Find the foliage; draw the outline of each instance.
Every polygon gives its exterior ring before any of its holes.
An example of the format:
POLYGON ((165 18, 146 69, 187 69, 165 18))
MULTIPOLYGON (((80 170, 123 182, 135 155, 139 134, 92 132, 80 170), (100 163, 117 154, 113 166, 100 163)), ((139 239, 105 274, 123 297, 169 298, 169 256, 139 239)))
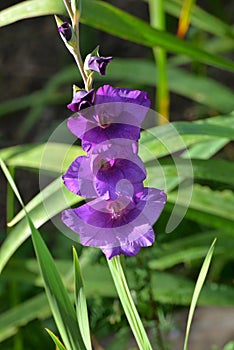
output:
MULTIPOLYGON (((224 75, 234 70, 229 54, 233 47, 234 30, 226 18, 221 18, 212 7, 207 11, 193 4, 186 15, 191 25, 184 40, 176 37, 173 25, 181 15, 181 7, 187 1, 175 0, 165 0, 163 14, 167 21, 166 30, 162 30, 104 1, 83 0, 81 19, 84 37, 89 26, 150 49, 160 47, 168 54, 165 63, 169 92, 189 105, 193 112, 194 120, 190 121, 188 115, 176 121, 171 113, 169 124, 156 126, 142 132, 139 152, 146 165, 149 185, 167 189, 168 200, 165 210, 155 227, 157 238, 154 246, 141 252, 139 257, 126 259, 125 266, 132 296, 140 312, 144 324, 153 330, 152 321, 159 322, 153 312, 155 302, 166 316, 176 306, 188 307, 191 303, 195 282, 212 241, 217 238, 209 273, 198 300, 198 305, 234 306, 234 294, 231 286, 234 248, 233 229, 234 180, 233 175, 234 167, 232 162, 234 133, 233 95, 231 89, 219 76, 221 68, 224 75), (190 199, 187 191, 193 180, 194 182, 190 199), (178 220, 178 225, 172 225, 184 212, 183 220, 178 220)), ((15 215, 10 215, 9 205, 15 206, 12 190, 7 187, 8 227, 2 234, 3 241, 0 251, 1 288, 0 295, 4 303, 1 307, 0 336, 4 349, 30 349, 30 336, 26 339, 27 328, 34 322, 41 328, 49 328, 48 332, 59 349, 65 349, 59 338, 67 338, 66 350, 80 348, 71 342, 75 334, 80 334, 80 344, 84 341, 83 348, 90 349, 88 320, 84 294, 85 289, 92 339, 101 339, 110 334, 117 333, 106 349, 116 349, 116 344, 122 340, 122 348, 128 348, 129 333, 123 312, 116 302, 116 294, 107 265, 98 249, 80 247, 75 236, 70 237, 74 242, 59 233, 55 226, 47 223, 64 209, 81 201, 64 188, 61 181, 61 175, 73 159, 83 153, 80 146, 61 142, 57 139, 44 143, 50 130, 45 130, 42 139, 33 143, 1 148, 0 155, 13 174, 16 169, 15 182, 26 172, 34 177, 38 175, 49 177, 50 181, 15 215), (67 333, 67 321, 55 319, 57 329, 50 316, 59 308, 64 317, 71 316, 73 336, 67 333), (32 232, 39 268, 28 239, 32 232), (74 249, 74 264, 71 263, 71 244, 76 246, 79 256, 80 266, 74 249), (38 227, 55 259, 50 254, 37 231, 38 227), (50 308, 43 287, 49 296, 50 308), (74 283, 72 275, 74 271, 76 278, 74 283), (55 289, 59 294, 53 295, 55 289)), ((59 107, 64 114, 63 106, 71 99, 68 90, 73 82, 81 80, 76 66, 68 64, 48 80, 42 89, 0 103, 0 115, 2 122, 19 112, 24 116, 19 137, 24 140, 39 123, 47 108, 59 107)), ((139 58, 115 58, 110 66, 106 77, 96 77, 97 85, 107 82, 132 88, 144 88, 152 95, 153 88, 162 84, 160 68, 155 63, 151 55, 139 58)), ((61 0, 47 1, 29 0, 0 11, 0 27, 28 18, 53 14, 66 15, 66 10, 61 0)), ((43 332, 39 348, 45 346, 48 340, 43 332)), ((160 340, 156 335, 154 343, 160 347, 160 340)), ((224 349, 233 347, 231 341, 224 349)), ((54 348, 51 340, 48 348, 54 348)), ((164 338, 168 330, 163 330, 164 338)), ((61 120, 55 120, 59 126, 61 120)))

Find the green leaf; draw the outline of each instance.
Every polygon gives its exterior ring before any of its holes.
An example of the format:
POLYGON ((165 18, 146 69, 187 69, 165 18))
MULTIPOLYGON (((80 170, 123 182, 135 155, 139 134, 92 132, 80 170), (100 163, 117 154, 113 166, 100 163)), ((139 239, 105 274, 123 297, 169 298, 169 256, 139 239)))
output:
MULTIPOLYGON (((145 22, 107 3, 93 0, 83 1, 81 22, 122 38, 147 46, 152 47, 160 46, 170 52, 187 55, 195 59, 200 62, 213 65, 222 68, 230 70, 234 70, 234 64, 229 61, 200 49, 189 43, 181 40, 169 33, 157 30, 151 27, 145 22)), ((62 1, 50 0, 44 0, 39 2, 35 0, 30 0, 13 6, 5 10, 0 13, 0 26, 9 24, 21 19, 48 14, 66 14, 62 1)))
POLYGON ((30 0, 28 1, 24 1, 12 6, 5 9, 0 12, 0 26, 4 26, 15 22, 23 19, 46 15, 51 14, 66 14, 65 5, 64 7, 63 1, 57 0, 43 0, 38 2, 35 0, 30 0))
POLYGON ((110 260, 107 260, 109 268, 113 278, 115 285, 117 291, 124 310, 126 316, 140 350, 152 350, 150 343, 134 303, 123 271, 120 260, 120 256, 116 256, 110 260))
POLYGON ((40 294, 26 301, 25 301, 11 309, 1 314, 0 321, 0 342, 1 342, 17 333, 18 328, 25 325, 36 318, 40 320, 45 319, 50 316, 51 312, 48 304, 47 299, 44 293, 40 293, 40 294))
POLYGON ((202 288, 210 265, 212 256, 213 255, 214 247, 216 242, 216 238, 212 244, 206 256, 200 271, 195 287, 190 307, 187 323, 184 345, 183 349, 186 350, 188 349, 188 339, 192 322, 192 320, 197 302, 202 288))
MULTIPOLYGON (((40 294, 10 310, 1 314, 0 321, 0 340, 3 341, 16 333, 18 328, 37 318, 41 320, 48 318, 51 313, 46 297, 44 293, 40 294)), ((178 275, 175 272, 171 273, 161 272, 153 269, 152 278, 153 276, 153 290, 154 296, 159 303, 174 305, 182 305, 186 306, 190 304, 194 287, 193 281, 178 275)), ((111 298, 116 298, 116 292, 107 267, 89 263, 82 270, 85 280, 86 294, 88 298, 94 295, 111 298)), ((37 262, 34 260, 20 261, 11 259, 2 276, 2 282, 14 280, 39 286, 43 285, 39 280, 39 271, 37 262)), ((212 283, 204 285, 201 295, 198 302, 199 305, 234 306, 234 297, 233 288, 228 286, 212 283)), ((63 261, 57 260, 56 264, 61 272, 63 272, 63 278, 67 281, 66 276, 68 269, 70 274, 71 261, 63 261)), ((215 232, 206 235, 206 237, 194 235, 195 246, 207 244, 208 240, 214 237, 215 232)), ((186 239, 178 240, 177 244, 172 242, 168 243, 172 250, 173 246, 178 250, 181 244, 183 248, 192 244, 193 237, 189 238, 186 243, 186 239)), ((227 235, 223 236, 221 231, 218 237, 218 245, 222 239, 225 249, 225 243, 229 244, 231 238, 227 240, 227 235)), ((130 281, 131 291, 135 288, 132 278, 132 271, 130 268, 128 276, 130 281)), ((71 289, 71 284, 66 282, 67 287, 71 289)), ((226 254, 224 249, 223 254, 226 254)), ((74 297, 72 292, 71 297, 74 297)))
POLYGON ((221 231, 207 231, 209 232, 195 233, 193 232, 191 236, 185 237, 184 236, 182 240, 178 238, 178 239, 169 238, 167 242, 156 245, 155 250, 155 255, 158 259, 151 259, 148 264, 151 269, 164 270, 172 267, 178 264, 182 263, 187 264, 205 257, 207 253, 207 247, 210 243, 216 236, 218 240, 214 255, 224 258, 224 254, 226 260, 233 260, 234 256, 234 243, 233 239, 232 234, 221 231))
POLYGON ((232 342, 228 342, 224 347, 223 350, 234 350, 234 341, 230 341, 232 342))
POLYGON ((195 0, 184 0, 182 4, 182 7, 181 12, 179 18, 178 28, 177 35, 182 38, 184 37, 187 31, 190 24, 190 20, 191 12, 195 2, 195 0))
MULTIPOLYGON (((191 280, 175 274, 175 273, 162 272, 158 272, 154 270, 154 272, 152 275, 152 282, 153 292, 155 299, 159 302, 164 304, 177 305, 182 305, 186 306, 190 305, 194 289, 194 282, 191 280)), ((232 287, 225 285, 215 283, 205 284, 202 290, 198 303, 198 305, 205 306, 203 305, 226 306, 234 306, 234 292, 232 287)))
MULTIPOLYGON (((178 68, 173 68, 168 65, 167 70, 168 82, 170 90, 175 93, 189 98, 195 101, 216 109, 225 113, 232 111, 234 107, 233 96, 232 91, 226 87, 208 77, 203 77, 190 73, 178 68), (212 95, 209 91, 213 91, 212 95)), ((157 85, 157 80, 158 74, 157 69, 154 63, 148 60, 136 59, 115 59, 108 68, 108 76, 102 77, 102 81, 115 80, 119 81, 121 80, 132 83, 141 84, 152 86, 157 85)), ((100 79, 97 75, 96 79, 100 79)))
POLYGON ((170 52, 184 54, 194 58, 200 62, 217 65, 224 68, 230 69, 234 69, 234 65, 230 62, 199 49, 187 42, 183 41, 168 33, 152 28, 145 22, 105 2, 86 0, 83 6, 83 15, 80 19, 85 23, 93 26, 96 28, 106 31, 110 34, 116 35, 120 37, 146 46, 153 47, 160 46, 170 52))
MULTIPOLYGON (((193 177, 200 180, 210 180, 231 185, 234 185, 234 179, 233 175, 234 171, 234 164, 228 161, 223 160, 219 159, 199 160, 196 159, 192 160, 192 164, 193 172, 190 171, 191 164, 190 160, 181 159, 180 157, 173 157, 173 159, 166 159, 160 160, 160 165, 162 168, 163 173, 166 178, 167 179, 171 177, 178 178, 178 170, 182 174, 184 178, 188 178, 193 177)), ((155 162, 146 163, 146 168, 150 170, 148 174, 149 178, 148 181, 153 182, 156 172, 158 171, 155 162)))
POLYGON ((88 316, 86 300, 84 289, 83 280, 82 278, 80 266, 78 258, 77 253, 74 247, 73 248, 73 254, 74 274, 75 296, 75 301, 77 317, 78 322, 81 334, 87 350, 92 350, 91 340, 90 335, 89 323, 88 316))
POLYGON ((186 214, 186 218, 202 224, 208 227, 214 227, 233 234, 233 227, 234 217, 233 213, 234 199, 234 195, 231 191, 227 190, 221 191, 214 191, 207 187, 196 184, 193 187, 193 191, 191 201, 187 204, 188 196, 186 188, 181 189, 178 196, 176 191, 168 193, 167 204, 164 210, 170 213, 174 207, 175 212, 180 216, 181 209, 183 213, 187 210, 186 214))
MULTIPOLYGON (((60 181, 60 188, 54 192, 46 198, 47 187, 41 193, 43 200, 44 201, 40 201, 38 205, 30 211, 30 216, 34 223, 37 228, 41 226, 50 219, 57 214, 68 207, 77 203, 82 200, 81 198, 73 194, 64 187, 60 181), (56 203, 56 206, 53 204, 56 203)), ((11 231, 3 243, 0 249, 0 270, 1 272, 7 262, 19 246, 30 236, 31 232, 26 218, 23 218, 11 231)), ((74 234, 72 238, 74 240, 78 240, 78 236, 74 234)), ((49 192, 50 190, 50 184, 49 186, 49 192)))
MULTIPOLYGON (((194 4, 191 11, 190 16, 190 20, 192 25, 209 33, 222 37, 227 36, 233 38, 233 28, 226 23, 220 19, 214 16, 208 12, 199 7, 194 4)), ((174 16, 179 17, 183 0, 167 0, 165 3, 165 11, 174 16)))
MULTIPOLYGON (((34 196, 30 202, 25 205, 25 210, 29 213, 38 206, 44 201, 49 199, 50 196, 54 195, 57 191, 61 190, 62 185, 61 182, 61 178, 59 177, 53 181, 46 187, 40 191, 37 195, 34 196)), ((21 212, 20 210, 11 221, 7 223, 8 227, 11 227, 16 225, 19 221, 25 217, 25 212, 22 208, 21 212)))
MULTIPOLYGON (((170 90, 175 93, 189 98, 197 102, 215 109, 223 113, 231 112, 234 107, 233 96, 232 91, 225 86, 210 78, 196 75, 177 68, 174 68, 168 65, 167 70, 168 79, 170 90), (212 95, 209 91, 213 91, 212 95)), ((71 96, 59 93, 59 86, 64 83, 74 83, 74 77, 79 78, 79 73, 76 65, 72 65, 64 69, 55 75, 41 91, 16 99, 5 101, 0 104, 0 117, 28 107, 34 109, 33 105, 40 106, 44 108, 52 103, 66 103, 71 96)), ((101 83, 105 82, 114 81, 127 83, 154 86, 157 84, 157 69, 154 63, 148 60, 140 59, 120 59, 116 58, 108 68, 108 75, 100 77, 98 74, 95 79, 101 83)))
POLYGON ((225 138, 224 139, 220 138, 222 139, 217 139, 209 140, 195 144, 189 147, 189 152, 187 152, 181 155, 182 158, 187 158, 204 159, 208 159, 210 158, 223 148, 228 142, 229 144, 229 140, 225 138))
MULTIPOLYGON (((189 207, 200 211, 206 213, 215 215, 218 217, 225 218, 234 221, 234 214, 233 210, 234 202, 234 196, 233 192, 228 190, 220 191, 214 191, 207 187, 195 184, 193 188, 193 195, 189 207)), ((177 199, 177 192, 172 192, 168 194, 168 201, 174 203, 176 202, 179 205, 183 205, 184 201, 184 196, 186 196, 186 188, 181 190, 181 196, 177 199)))
MULTIPOLYGON (((67 350, 87 350, 83 342, 77 321, 75 311, 64 286, 62 280, 51 255, 49 251, 27 212, 25 210, 26 217, 32 236, 33 243, 41 273, 44 281, 44 286, 53 316, 67 350)), ((21 205, 24 208, 23 202, 16 186, 10 174, 2 160, 0 160, 1 167, 6 177, 21 205)))
POLYGON ((72 146, 68 144, 62 143, 57 143, 49 142, 44 144, 33 146, 29 149, 22 153, 18 151, 18 154, 12 156, 8 159, 7 164, 12 166, 44 170, 51 173, 56 173, 61 174, 66 171, 71 162, 77 157, 85 154, 81 147, 77 146, 72 146))
POLYGON ((234 139, 234 128, 232 127, 234 120, 234 115, 232 114, 220 117, 208 118, 201 121, 193 122, 176 122, 170 123, 164 126, 155 127, 144 131, 141 134, 141 138, 139 144, 139 156, 144 159, 145 162, 170 154, 180 150, 186 149, 186 147, 203 141, 214 139, 214 137, 221 138, 226 138, 232 140, 234 139))
POLYGON ((56 337, 52 331, 46 328, 46 330, 54 342, 56 346, 56 349, 61 350, 66 350, 65 348, 58 338, 59 337, 56 337))
POLYGON ((40 236, 39 232, 31 226, 33 242, 41 272, 44 281, 44 285, 45 289, 52 313, 59 331, 59 332, 67 350, 73 350, 77 349, 84 350, 86 349, 81 336, 76 317, 75 311, 72 304, 70 299, 64 286, 55 264, 45 244, 40 236))

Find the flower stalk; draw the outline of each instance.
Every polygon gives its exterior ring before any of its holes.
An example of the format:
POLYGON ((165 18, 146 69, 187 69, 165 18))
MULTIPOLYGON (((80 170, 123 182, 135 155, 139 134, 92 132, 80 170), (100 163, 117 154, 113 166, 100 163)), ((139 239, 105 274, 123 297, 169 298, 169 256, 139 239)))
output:
POLYGON ((122 304, 124 310, 130 326, 140 350, 152 350, 152 348, 145 330, 132 298, 123 270, 120 260, 120 256, 116 256, 110 260, 107 259, 108 265, 117 290, 118 295, 122 304))

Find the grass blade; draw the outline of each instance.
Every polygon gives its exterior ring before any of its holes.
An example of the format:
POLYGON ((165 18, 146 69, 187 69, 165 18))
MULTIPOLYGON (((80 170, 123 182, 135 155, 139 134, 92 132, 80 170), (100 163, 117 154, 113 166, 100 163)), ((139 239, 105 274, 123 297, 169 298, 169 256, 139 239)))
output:
POLYGON ((187 350, 188 348, 188 339, 190 331, 192 320, 197 302, 203 285, 209 268, 214 249, 215 244, 216 242, 216 238, 211 245, 211 246, 206 256, 200 271, 195 287, 190 307, 187 323, 186 332, 183 350, 187 350))
POLYGON ((56 350, 66 350, 62 343, 60 341, 57 336, 55 336, 53 332, 46 328, 45 330, 46 330, 56 345, 56 350))
POLYGON ((152 350, 150 343, 134 303, 129 289, 127 283, 121 264, 120 260, 120 256, 116 256, 110 260, 107 260, 109 267, 111 273, 118 293, 121 302, 125 313, 140 350, 152 350))
POLYGON ((190 20, 190 16, 193 4, 195 3, 195 0, 184 0, 182 7, 181 12, 179 19, 178 29, 177 34, 178 37, 183 38, 185 35, 188 29, 190 20))
POLYGON ((74 272, 75 294, 75 301, 77 317, 78 322, 83 340, 86 346, 87 350, 92 350, 91 340, 90 336, 90 332, 88 316, 87 308, 86 299, 84 291, 83 278, 82 278, 80 266, 77 253, 75 248, 73 246, 73 256, 74 272))

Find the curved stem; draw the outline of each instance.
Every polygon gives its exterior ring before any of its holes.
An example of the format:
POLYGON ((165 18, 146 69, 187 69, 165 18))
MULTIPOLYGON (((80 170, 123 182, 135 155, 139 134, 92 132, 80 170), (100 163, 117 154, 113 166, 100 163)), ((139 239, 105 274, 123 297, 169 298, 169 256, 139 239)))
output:
POLYGON ((84 66, 80 51, 79 42, 79 27, 80 13, 80 9, 72 9, 72 8, 69 1, 68 0, 64 0, 64 3, 67 10, 69 16, 71 20, 74 33, 75 33, 76 41, 75 45, 71 48, 68 48, 69 50, 72 54, 74 58, 79 70, 85 86, 85 88, 88 92, 91 89, 92 85, 92 79, 89 79, 84 69, 84 66))
POLYGON ((152 350, 152 348, 145 330, 136 308, 131 295, 121 264, 119 255, 109 260, 107 260, 117 291, 128 321, 140 350, 152 350))

